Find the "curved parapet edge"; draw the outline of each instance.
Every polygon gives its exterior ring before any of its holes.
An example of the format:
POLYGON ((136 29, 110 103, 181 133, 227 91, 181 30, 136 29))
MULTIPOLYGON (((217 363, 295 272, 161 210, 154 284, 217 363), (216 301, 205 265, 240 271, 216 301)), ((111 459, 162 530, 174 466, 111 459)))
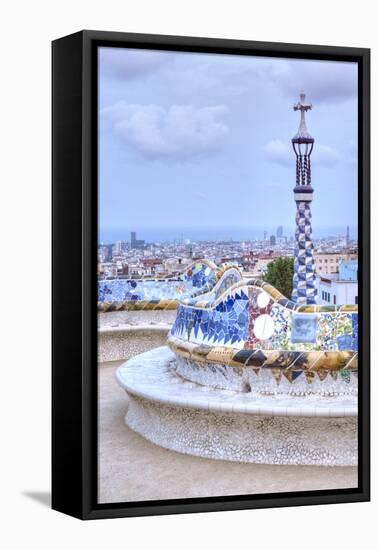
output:
POLYGON ((138 301, 126 301, 104 302, 98 302, 98 312, 106 313, 116 311, 134 311, 169 310, 173 310, 177 309, 179 302, 176 300, 140 300, 138 301))
POLYGON ((196 307, 210 307, 231 288, 236 284, 243 281, 242 271, 236 266, 228 264, 223 264, 217 273, 218 277, 218 281, 212 289, 205 293, 194 293, 189 297, 184 297, 179 300, 180 304, 184 305, 188 305, 196 307))
MULTIPOLYGON (((190 305, 199 308, 211 308, 217 306, 231 292, 247 286, 260 288, 266 292, 271 298, 275 302, 288 309, 301 313, 326 313, 349 312, 358 312, 358 306, 354 304, 348 305, 299 305, 287 298, 278 290, 270 284, 259 278, 253 278, 248 280, 244 280, 241 273, 241 280, 235 283, 229 287, 213 301, 204 300, 203 295, 197 295, 191 299, 184 299, 179 301, 182 305, 190 305)), ((228 266, 228 269, 233 268, 240 270, 234 266, 228 266)))
POLYGON ((311 373, 317 370, 322 369, 329 372, 344 369, 355 372, 358 368, 358 353, 353 351, 311 351, 307 352, 265 349, 240 349, 231 347, 213 346, 186 341, 169 334, 167 344, 174 353, 197 363, 224 365, 239 367, 264 368, 276 368, 287 371, 288 375, 295 371, 303 371, 307 370, 311 373))
POLYGON ((308 371, 310 380, 318 370, 330 372, 346 370, 346 380, 358 367, 357 339, 358 329, 358 309, 356 305, 326 306, 315 305, 309 306, 299 306, 287 299, 271 285, 259 279, 254 279, 247 281, 239 281, 228 288, 213 300, 199 296, 193 299, 183 300, 180 304, 175 322, 168 336, 168 345, 178 355, 200 364, 229 365, 228 366, 279 369, 289 377, 296 371, 308 371))
MULTIPOLYGON (((211 260, 202 259, 192 263, 180 274, 176 277, 164 277, 160 278, 152 277, 148 277, 141 279, 131 279, 126 281, 132 281, 138 285, 138 283, 152 283, 156 282, 158 288, 160 283, 176 283, 181 284, 194 268, 200 264, 209 268, 214 275, 213 279, 200 288, 197 289, 193 288, 190 295, 190 300, 199 295, 205 296, 211 292, 214 287, 222 285, 222 281, 225 280, 225 273, 230 272, 238 273, 239 278, 242 279, 242 275, 238 267, 231 264, 222 264, 219 268, 211 260)), ((182 300, 182 296, 179 293, 175 298, 169 297, 163 297, 159 299, 152 299, 146 300, 136 299, 105 301, 102 300, 98 301, 98 312, 150 310, 171 310, 176 309, 182 300)), ((98 285, 105 285, 111 281, 123 281, 119 279, 105 280, 99 281, 98 285)))

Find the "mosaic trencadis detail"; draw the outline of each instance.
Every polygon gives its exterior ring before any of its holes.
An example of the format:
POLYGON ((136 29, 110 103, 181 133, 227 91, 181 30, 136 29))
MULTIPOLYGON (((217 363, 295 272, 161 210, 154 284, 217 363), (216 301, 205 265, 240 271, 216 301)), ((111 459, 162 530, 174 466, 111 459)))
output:
POLYGON ((102 280, 98 281, 98 310, 103 311, 110 311, 114 309, 173 309, 177 307, 178 301, 193 297, 199 294, 206 296, 212 290, 223 273, 230 272, 223 282, 222 290, 242 278, 238 269, 232 266, 224 265, 219 268, 212 262, 205 260, 201 260, 190 265, 183 273, 176 277, 164 278, 124 279, 102 280))
POLYGON ((358 315, 357 306, 324 306, 310 305, 300 306, 287 299, 272 286, 258 279, 240 280, 218 294, 217 290, 222 288, 225 273, 212 292, 189 299, 182 300, 177 311, 177 316, 168 338, 169 347, 177 354, 179 369, 199 371, 195 381, 199 381, 204 375, 204 367, 212 369, 225 378, 237 377, 244 378, 244 369, 250 366, 256 377, 250 382, 256 386, 265 376, 265 388, 268 374, 279 384, 284 379, 291 384, 305 382, 307 387, 315 382, 319 383, 325 380, 341 393, 341 383, 355 382, 356 391, 358 337, 358 315))

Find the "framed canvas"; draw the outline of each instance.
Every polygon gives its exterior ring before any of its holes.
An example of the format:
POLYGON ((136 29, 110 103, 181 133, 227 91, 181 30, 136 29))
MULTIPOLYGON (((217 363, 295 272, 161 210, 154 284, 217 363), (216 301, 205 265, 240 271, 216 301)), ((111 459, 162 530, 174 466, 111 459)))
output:
POLYGON ((52 508, 82 519, 364 501, 369 500, 370 367, 369 182, 369 53, 368 49, 90 31, 84 31, 53 41, 53 299, 52 508))

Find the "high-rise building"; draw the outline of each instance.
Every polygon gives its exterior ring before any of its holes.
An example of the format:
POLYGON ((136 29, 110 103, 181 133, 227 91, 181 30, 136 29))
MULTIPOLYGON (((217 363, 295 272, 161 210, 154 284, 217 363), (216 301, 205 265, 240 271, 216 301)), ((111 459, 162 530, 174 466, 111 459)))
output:
POLYGON ((115 252, 117 256, 123 252, 123 242, 121 241, 117 241, 115 244, 115 252))
POLYGON ((278 238, 282 238, 283 236, 283 226, 278 226, 276 232, 276 237, 278 238))
POLYGON ((312 109, 312 105, 305 102, 305 93, 301 92, 299 102, 293 106, 295 111, 300 111, 300 123, 298 131, 292 140, 292 144, 296 157, 296 185, 294 189, 294 196, 297 208, 294 259, 294 273, 292 299, 299 304, 315 304, 317 292, 315 281, 315 270, 313 254, 313 246, 311 220, 311 204, 313 197, 313 189, 311 183, 311 163, 310 158, 314 144, 314 139, 309 133, 306 126, 305 113, 312 109))
POLYGON ((270 245, 273 246, 276 244, 276 239, 275 235, 271 235, 270 238, 270 245))
POLYGON ((145 246, 145 242, 146 241, 137 239, 137 237, 136 232, 131 232, 131 248, 134 249, 143 249, 145 246))

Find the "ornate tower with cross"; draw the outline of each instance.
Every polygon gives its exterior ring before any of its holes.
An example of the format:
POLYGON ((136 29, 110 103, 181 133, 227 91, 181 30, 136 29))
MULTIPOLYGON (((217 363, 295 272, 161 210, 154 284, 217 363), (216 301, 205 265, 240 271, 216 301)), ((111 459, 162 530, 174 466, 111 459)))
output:
POLYGON ((294 262, 294 273, 292 299, 299 305, 315 304, 317 291, 315 284, 315 274, 311 219, 311 204, 313 197, 313 189, 311 183, 311 165, 310 158, 314 144, 314 140, 307 130, 305 118, 305 113, 313 107, 305 101, 305 93, 301 92, 299 102, 293 106, 295 111, 300 111, 300 123, 298 131, 292 140, 292 144, 296 157, 296 185, 294 189, 294 197, 297 205, 294 262))

